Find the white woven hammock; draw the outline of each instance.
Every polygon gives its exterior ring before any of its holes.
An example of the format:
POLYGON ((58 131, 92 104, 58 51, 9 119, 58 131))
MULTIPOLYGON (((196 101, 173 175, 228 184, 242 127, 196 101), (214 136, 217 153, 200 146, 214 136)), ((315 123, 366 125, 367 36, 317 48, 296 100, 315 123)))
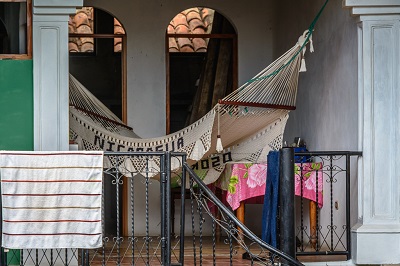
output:
MULTIPOLYGON (((81 84, 74 77, 70 76, 70 128, 71 134, 80 149, 89 150, 120 151, 177 151, 187 153, 189 161, 206 184, 214 182, 219 176, 228 162, 241 161, 257 162, 264 161, 269 151, 279 149, 282 145, 282 138, 289 111, 295 109, 299 70, 304 69, 304 62, 305 42, 311 40, 305 39, 306 31, 297 44, 248 82, 223 99, 203 117, 189 126, 175 133, 163 137, 147 139, 140 138, 81 84), (217 152, 217 135, 222 140, 223 148, 217 152)), ((123 164, 124 175, 132 175, 145 172, 146 162, 139 158, 125 157, 123 164)), ((172 169, 178 169, 182 164, 177 160, 172 160, 172 169)), ((159 164, 153 160, 151 167, 157 171, 159 164)), ((121 162, 114 161, 114 166, 119 166, 121 162)))

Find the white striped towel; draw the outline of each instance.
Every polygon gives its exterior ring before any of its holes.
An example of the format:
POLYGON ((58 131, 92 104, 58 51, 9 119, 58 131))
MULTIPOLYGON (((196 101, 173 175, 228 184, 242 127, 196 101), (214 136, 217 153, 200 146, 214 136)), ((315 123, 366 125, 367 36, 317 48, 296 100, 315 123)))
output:
POLYGON ((102 246, 102 227, 101 216, 102 186, 103 152, 99 151, 91 152, 87 151, 59 152, 15 152, 1 151, 0 156, 0 168, 2 200, 2 246, 6 248, 21 249, 80 248, 97 248, 102 246))

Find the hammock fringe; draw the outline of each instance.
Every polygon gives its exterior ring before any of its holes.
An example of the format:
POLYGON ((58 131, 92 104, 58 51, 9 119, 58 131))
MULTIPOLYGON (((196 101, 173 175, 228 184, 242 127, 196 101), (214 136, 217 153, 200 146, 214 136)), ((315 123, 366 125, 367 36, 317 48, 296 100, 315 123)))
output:
MULTIPOLYGON (((266 160, 266 156, 270 150, 275 150, 282 147, 283 134, 289 111, 295 109, 299 71, 305 68, 304 54, 306 49, 304 44, 299 41, 288 51, 259 73, 251 80, 224 98, 203 117, 191 125, 175 133, 163 137, 148 139, 143 139, 139 137, 79 82, 70 75, 70 130, 72 137, 79 145, 80 149, 91 150, 120 151, 177 151, 187 153, 188 157, 197 173, 204 178, 206 184, 214 182, 222 172, 226 163, 237 161, 262 162, 266 160), (221 134, 224 136, 224 147, 222 143, 221 134)), ((108 161, 115 167, 121 167, 127 176, 144 173, 143 163, 140 159, 127 157, 123 163, 119 161, 108 161)), ((306 42, 310 40, 310 32, 306 31, 300 38, 306 42)), ((180 162, 173 161, 172 171, 181 167, 180 162)), ((156 162, 151 165, 156 169, 160 165, 156 162)))

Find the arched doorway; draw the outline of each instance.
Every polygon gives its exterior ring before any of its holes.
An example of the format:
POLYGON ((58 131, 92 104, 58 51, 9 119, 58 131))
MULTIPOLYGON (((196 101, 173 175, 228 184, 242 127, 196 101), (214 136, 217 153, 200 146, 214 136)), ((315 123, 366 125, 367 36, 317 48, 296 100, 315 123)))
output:
MULTIPOLYGON (((69 72, 79 81, 105 105, 109 109, 125 123, 127 118, 126 113, 126 46, 125 31, 121 23, 114 16, 103 10, 92 7, 78 8, 75 15, 70 16, 69 27, 69 72)), ((119 221, 119 228, 122 228, 124 219, 120 219, 115 209, 115 202, 117 201, 124 211, 124 205, 123 194, 117 193, 116 186, 123 187, 118 183, 113 185, 113 177, 105 174, 104 183, 104 214, 106 218, 104 223, 105 233, 108 237, 117 235, 117 221, 119 221)))
MULTIPOLYGON (((166 104, 166 133, 173 133, 193 123, 203 116, 225 96, 237 88, 238 67, 237 62, 237 35, 233 26, 226 17, 212 9, 203 7, 194 7, 180 12, 169 23, 166 36, 166 71, 167 75, 166 104)), ((175 204, 174 200, 180 198, 180 188, 173 188, 171 192, 172 235, 175 231, 175 204)), ((221 190, 215 188, 215 194, 221 198, 221 190)))
POLYGON ((210 8, 200 7, 194 7, 183 11, 176 15, 170 22, 167 29, 166 44, 167 71, 167 104, 166 117, 167 133, 175 132, 194 122, 208 112, 217 102, 221 98, 237 87, 237 37, 235 29, 226 17, 210 8))

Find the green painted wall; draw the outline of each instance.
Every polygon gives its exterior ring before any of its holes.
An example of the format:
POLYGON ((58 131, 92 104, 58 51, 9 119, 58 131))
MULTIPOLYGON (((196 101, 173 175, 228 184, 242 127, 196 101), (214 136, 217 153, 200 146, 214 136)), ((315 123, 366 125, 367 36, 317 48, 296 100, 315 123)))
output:
POLYGON ((0 60, 0 150, 33 150, 33 60, 0 60))

